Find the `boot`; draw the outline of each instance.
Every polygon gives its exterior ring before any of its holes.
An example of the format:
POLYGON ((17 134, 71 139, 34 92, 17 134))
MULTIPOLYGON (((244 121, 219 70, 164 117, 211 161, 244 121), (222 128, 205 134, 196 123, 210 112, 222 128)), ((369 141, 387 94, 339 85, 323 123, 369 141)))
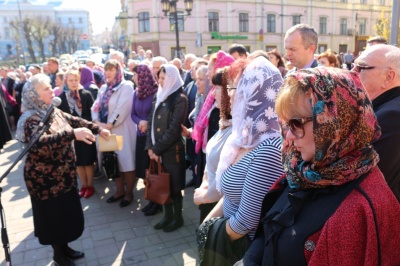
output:
POLYGON ((147 211, 151 208, 154 203, 150 201, 149 202, 145 207, 141 209, 142 212, 146 212, 147 211))
POLYGON ((158 230, 162 229, 168 225, 173 219, 173 208, 172 204, 168 204, 164 205, 164 213, 165 211, 164 217, 161 221, 154 226, 154 229, 158 230))
POLYGON ((184 222, 182 215, 182 198, 176 198, 178 199, 174 199, 173 203, 174 213, 172 222, 171 222, 166 226, 164 227, 163 231, 166 232, 170 232, 174 231, 182 226, 183 226, 184 222))
POLYGON ((67 257, 66 256, 64 250, 63 245, 61 245, 55 244, 57 245, 52 245, 54 251, 53 260, 55 265, 58 266, 74 266, 75 264, 74 262, 67 257))
POLYGON ((152 203, 152 205, 148 210, 144 212, 145 216, 150 216, 154 215, 158 213, 158 211, 162 211, 162 206, 156 203, 152 203))

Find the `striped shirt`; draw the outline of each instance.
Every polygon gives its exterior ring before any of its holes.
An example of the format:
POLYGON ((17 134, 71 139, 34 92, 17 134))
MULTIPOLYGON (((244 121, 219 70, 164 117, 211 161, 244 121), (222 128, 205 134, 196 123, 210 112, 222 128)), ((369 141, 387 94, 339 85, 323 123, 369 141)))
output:
POLYGON ((262 202, 265 195, 274 182, 283 174, 283 170, 281 160, 281 141, 279 137, 275 138, 270 138, 264 141, 247 154, 235 164, 229 167, 224 173, 221 178, 221 185, 224 196, 223 209, 224 217, 230 217, 229 221, 231 229, 241 235, 249 234, 251 241, 253 238, 260 219, 262 202))

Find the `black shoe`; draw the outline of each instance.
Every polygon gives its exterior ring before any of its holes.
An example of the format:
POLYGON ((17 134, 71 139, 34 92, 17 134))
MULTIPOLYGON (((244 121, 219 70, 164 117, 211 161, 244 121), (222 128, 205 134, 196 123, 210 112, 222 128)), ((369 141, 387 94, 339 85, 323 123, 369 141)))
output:
POLYGON ((193 187, 195 184, 195 180, 193 177, 191 180, 186 183, 185 188, 193 187))
POLYGON ((181 217, 177 218, 179 219, 175 219, 166 226, 163 229, 164 232, 170 232, 174 231, 179 228, 183 226, 184 222, 183 218, 181 217))
POLYGON ((53 261, 56 266, 75 266, 75 263, 67 257, 63 256, 59 257, 53 257, 53 261))
POLYGON ((151 208, 154 203, 150 201, 145 207, 141 209, 142 212, 146 212, 151 208))
POLYGON ((164 211, 165 209, 164 217, 161 221, 154 226, 154 229, 158 230, 162 229, 168 225, 173 219, 173 209, 172 204, 168 204, 164 205, 164 211))
POLYGON ((162 206, 155 203, 153 203, 151 207, 145 212, 144 211, 145 216, 151 216, 156 214, 160 211, 162 211, 162 206))
POLYGON ((105 201, 108 203, 112 203, 117 201, 123 198, 125 196, 123 195, 119 197, 116 197, 112 196, 105 201))
POLYGON ((123 207, 129 206, 131 203, 132 202, 124 199, 120 202, 119 206, 122 208, 123 207))
POLYGON ((65 252, 65 256, 70 259, 74 260, 79 259, 84 257, 84 253, 79 251, 76 251, 69 247, 68 247, 63 251, 65 252))

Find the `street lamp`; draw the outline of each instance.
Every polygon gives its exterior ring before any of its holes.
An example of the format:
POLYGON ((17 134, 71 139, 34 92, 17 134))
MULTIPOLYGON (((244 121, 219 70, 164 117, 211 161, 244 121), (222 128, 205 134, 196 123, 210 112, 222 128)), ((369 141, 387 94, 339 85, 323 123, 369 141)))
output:
MULTIPOLYGON (((176 53, 178 58, 180 58, 181 52, 180 54, 179 36, 178 21, 178 17, 177 4, 178 0, 161 0, 162 7, 162 11, 163 11, 165 16, 167 16, 169 12, 169 16, 174 16, 175 31, 176 37, 176 53)), ((193 0, 184 0, 185 8, 186 12, 187 10, 187 15, 190 15, 191 12, 193 7, 193 0)))

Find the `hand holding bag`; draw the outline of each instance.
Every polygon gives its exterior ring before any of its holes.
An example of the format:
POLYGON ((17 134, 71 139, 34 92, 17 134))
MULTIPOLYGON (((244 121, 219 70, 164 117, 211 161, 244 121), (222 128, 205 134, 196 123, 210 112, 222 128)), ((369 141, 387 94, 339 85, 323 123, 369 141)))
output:
POLYGON ((161 162, 157 162, 158 166, 157 172, 154 165, 155 161, 151 159, 149 169, 146 170, 146 178, 144 181, 145 187, 144 198, 150 201, 158 204, 163 205, 167 204, 171 202, 170 193, 170 174, 165 172, 161 164, 161 162))

